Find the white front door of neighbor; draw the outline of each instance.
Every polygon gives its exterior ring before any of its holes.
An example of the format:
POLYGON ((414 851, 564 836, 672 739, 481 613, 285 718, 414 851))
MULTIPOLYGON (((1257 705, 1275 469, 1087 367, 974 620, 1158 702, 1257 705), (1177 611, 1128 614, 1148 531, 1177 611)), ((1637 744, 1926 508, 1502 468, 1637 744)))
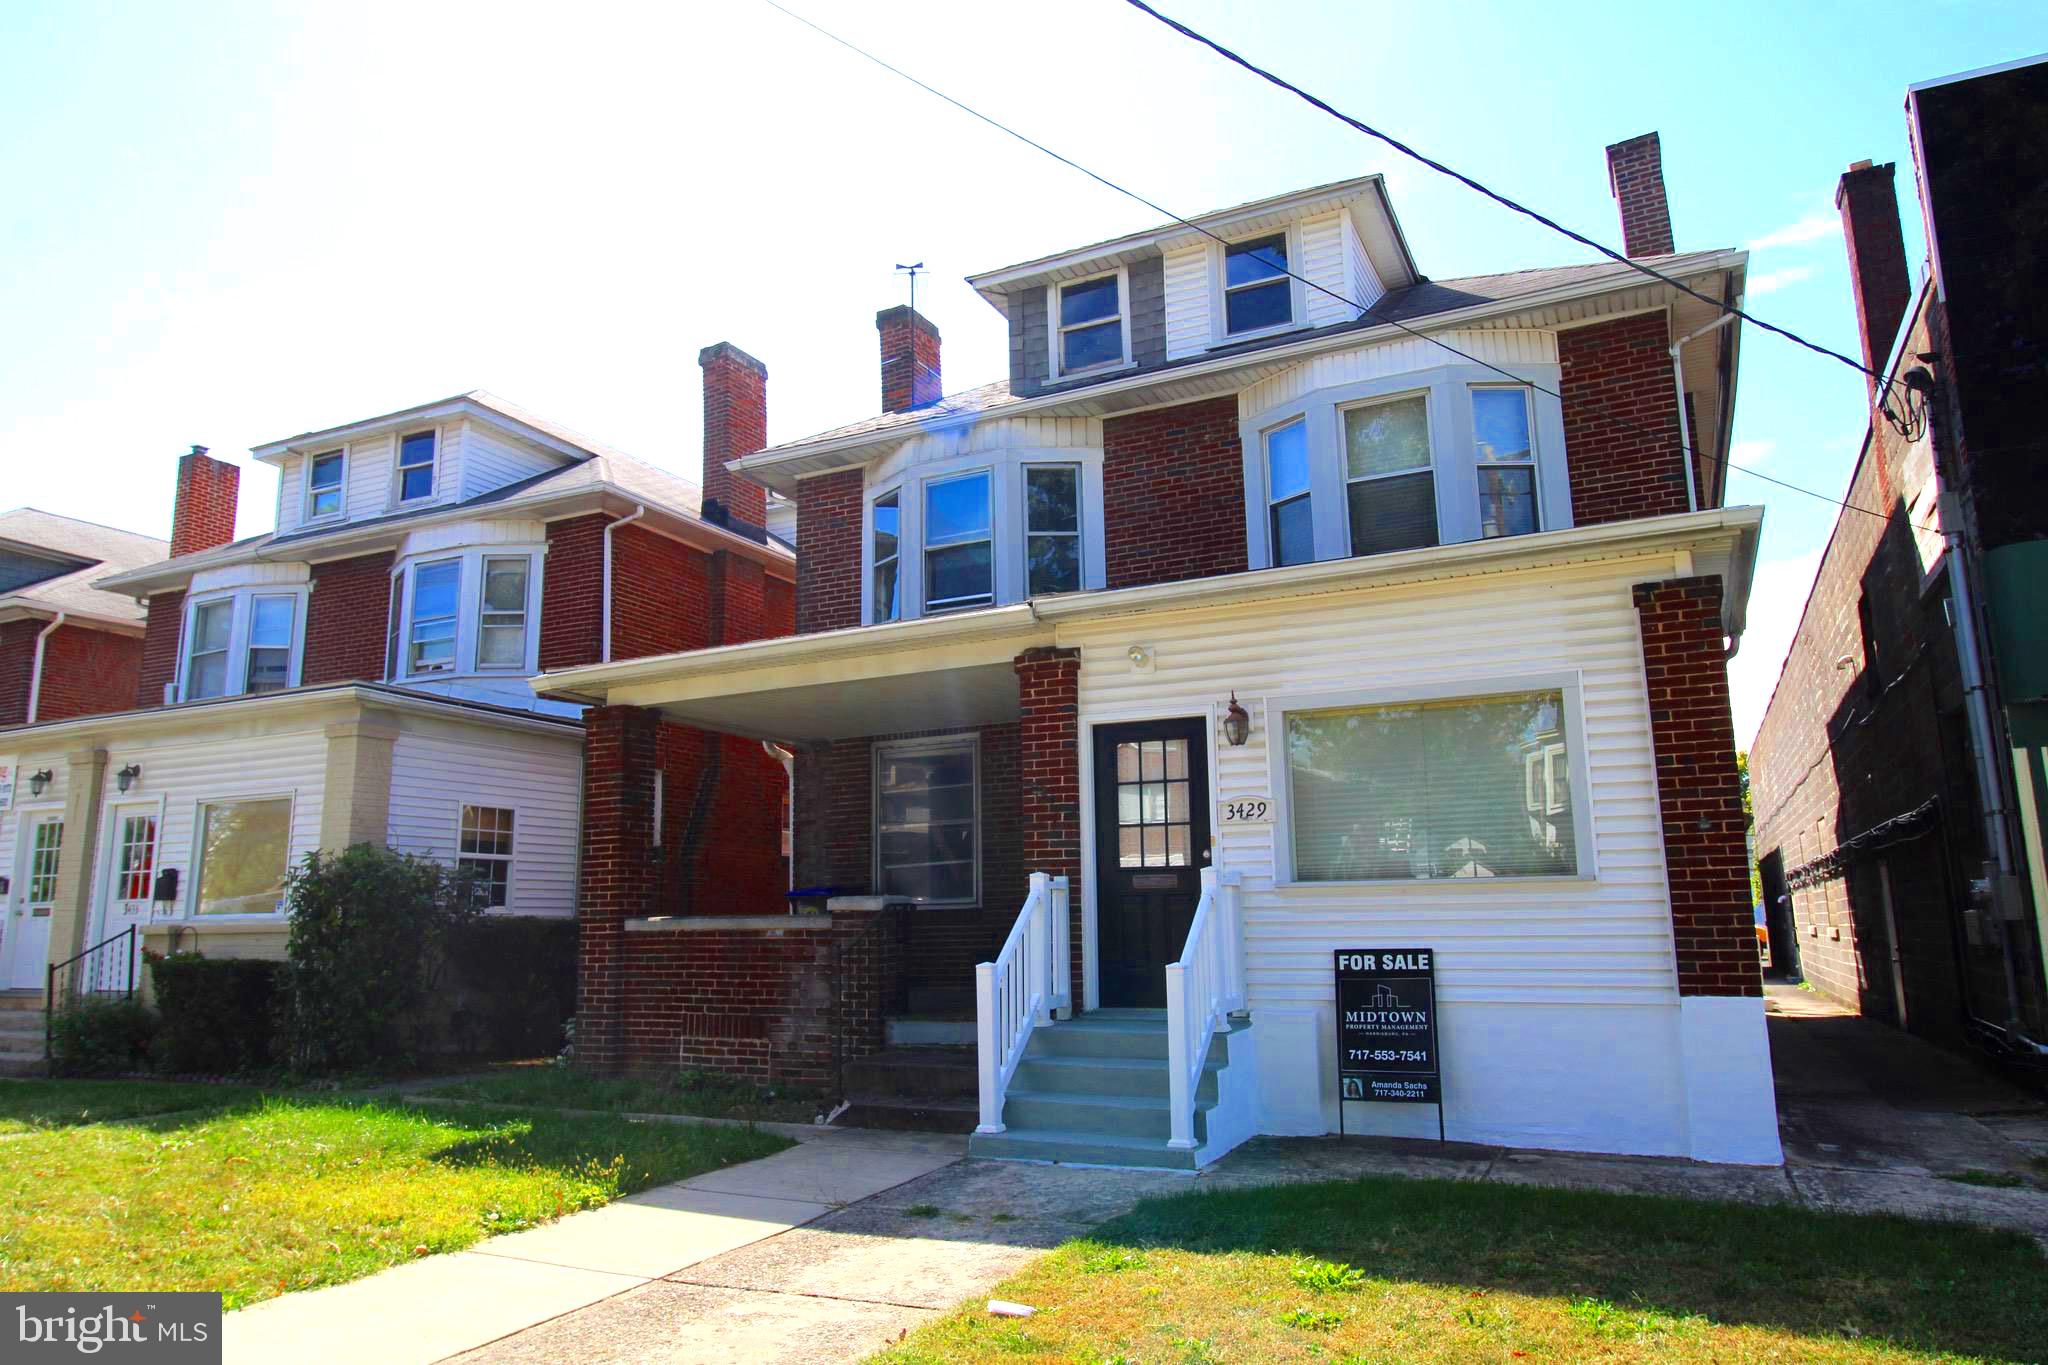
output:
POLYGON ((94 954, 91 962, 85 964, 94 979, 80 984, 89 989, 120 991, 139 983, 141 931, 148 921, 156 862, 160 821, 160 803, 154 802, 113 807, 106 823, 106 870, 101 880, 95 927, 88 946, 100 944, 132 927, 137 931, 129 946, 125 968, 120 953, 110 947, 94 954))
POLYGON ((42 812, 23 812, 17 840, 16 869, 8 899, 7 916, 0 940, 0 989, 40 989, 45 986, 51 917, 57 896, 58 867, 64 831, 62 812, 42 812))

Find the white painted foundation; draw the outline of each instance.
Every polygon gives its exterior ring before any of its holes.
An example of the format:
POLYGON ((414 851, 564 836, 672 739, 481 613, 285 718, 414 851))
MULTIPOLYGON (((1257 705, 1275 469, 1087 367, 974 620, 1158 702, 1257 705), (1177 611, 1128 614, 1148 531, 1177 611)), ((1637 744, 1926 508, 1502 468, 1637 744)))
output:
POLYGON ((1697 1160, 1771 1166, 1782 1164, 1770 1053, 1766 1030, 1764 1003, 1759 997, 1685 997, 1680 1004, 1680 1031, 1690 1155, 1697 1160))

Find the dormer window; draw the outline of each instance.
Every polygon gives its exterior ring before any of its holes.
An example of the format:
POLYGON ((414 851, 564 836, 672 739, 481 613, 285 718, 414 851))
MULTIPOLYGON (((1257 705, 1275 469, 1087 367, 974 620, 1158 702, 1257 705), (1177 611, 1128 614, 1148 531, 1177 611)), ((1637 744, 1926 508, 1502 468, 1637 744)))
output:
POLYGON ((924 545, 925 549, 925 611, 936 612, 991 605, 994 600, 994 564, 990 473, 985 470, 953 478, 933 481, 925 485, 924 545))
POLYGON ((343 488, 346 458, 345 448, 312 455, 308 460, 306 520, 311 520, 339 515, 343 508, 343 488))
POLYGON ((437 437, 433 430, 405 434, 400 443, 397 471, 399 502, 409 502, 429 498, 434 492, 437 437))
POLYGON ((1126 363, 1128 323, 1124 302, 1126 275, 1121 270, 1088 280, 1056 286, 1058 324, 1054 336, 1054 369, 1059 378, 1119 366, 1126 363))
POLYGON ((1257 332, 1288 325, 1292 320, 1292 281, 1288 273, 1287 237, 1284 233, 1227 245, 1224 249, 1224 331, 1231 336, 1257 332))

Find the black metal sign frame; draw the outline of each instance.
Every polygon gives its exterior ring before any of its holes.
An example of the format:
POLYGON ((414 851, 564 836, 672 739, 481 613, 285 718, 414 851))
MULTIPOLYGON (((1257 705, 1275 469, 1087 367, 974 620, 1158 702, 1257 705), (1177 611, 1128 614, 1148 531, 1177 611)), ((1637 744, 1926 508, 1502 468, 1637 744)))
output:
POLYGON ((1353 1102, 1423 1103, 1436 1105, 1440 1140, 1444 1140, 1441 1058, 1438 1039, 1434 950, 1429 948, 1383 949, 1338 949, 1333 952, 1340 1136, 1345 1134, 1344 1105, 1353 1102))

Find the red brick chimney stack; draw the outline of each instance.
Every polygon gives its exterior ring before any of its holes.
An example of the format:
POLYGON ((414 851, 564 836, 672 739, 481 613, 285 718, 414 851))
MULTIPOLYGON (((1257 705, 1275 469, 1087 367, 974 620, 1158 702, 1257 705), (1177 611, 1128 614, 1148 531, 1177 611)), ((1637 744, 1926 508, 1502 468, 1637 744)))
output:
POLYGON ((210 457, 205 446, 194 445, 179 461, 169 554, 174 557, 214 548, 234 540, 239 484, 239 467, 210 457))
POLYGON ((765 490, 761 485, 727 470, 727 463, 763 449, 766 444, 766 365, 728 342, 722 342, 703 349, 698 358, 703 371, 704 424, 702 489, 704 519, 758 540, 765 540, 765 490))
POLYGON ((1636 257, 1672 254, 1675 247, 1661 164, 1660 136, 1654 131, 1606 147, 1611 190, 1620 210, 1625 255, 1636 257))
MULTIPOLYGON (((1882 370, 1910 299, 1910 284, 1895 186, 1895 163, 1874 166, 1868 159, 1853 163, 1839 180, 1835 199, 1842 221, 1865 365, 1873 371, 1882 370)), ((1878 381, 1872 377, 1868 382, 1873 399, 1877 393, 1878 381)))
POLYGON ((891 414, 929 405, 942 397, 940 335, 934 324, 905 305, 879 311, 875 319, 880 336, 880 369, 883 411, 891 414))

